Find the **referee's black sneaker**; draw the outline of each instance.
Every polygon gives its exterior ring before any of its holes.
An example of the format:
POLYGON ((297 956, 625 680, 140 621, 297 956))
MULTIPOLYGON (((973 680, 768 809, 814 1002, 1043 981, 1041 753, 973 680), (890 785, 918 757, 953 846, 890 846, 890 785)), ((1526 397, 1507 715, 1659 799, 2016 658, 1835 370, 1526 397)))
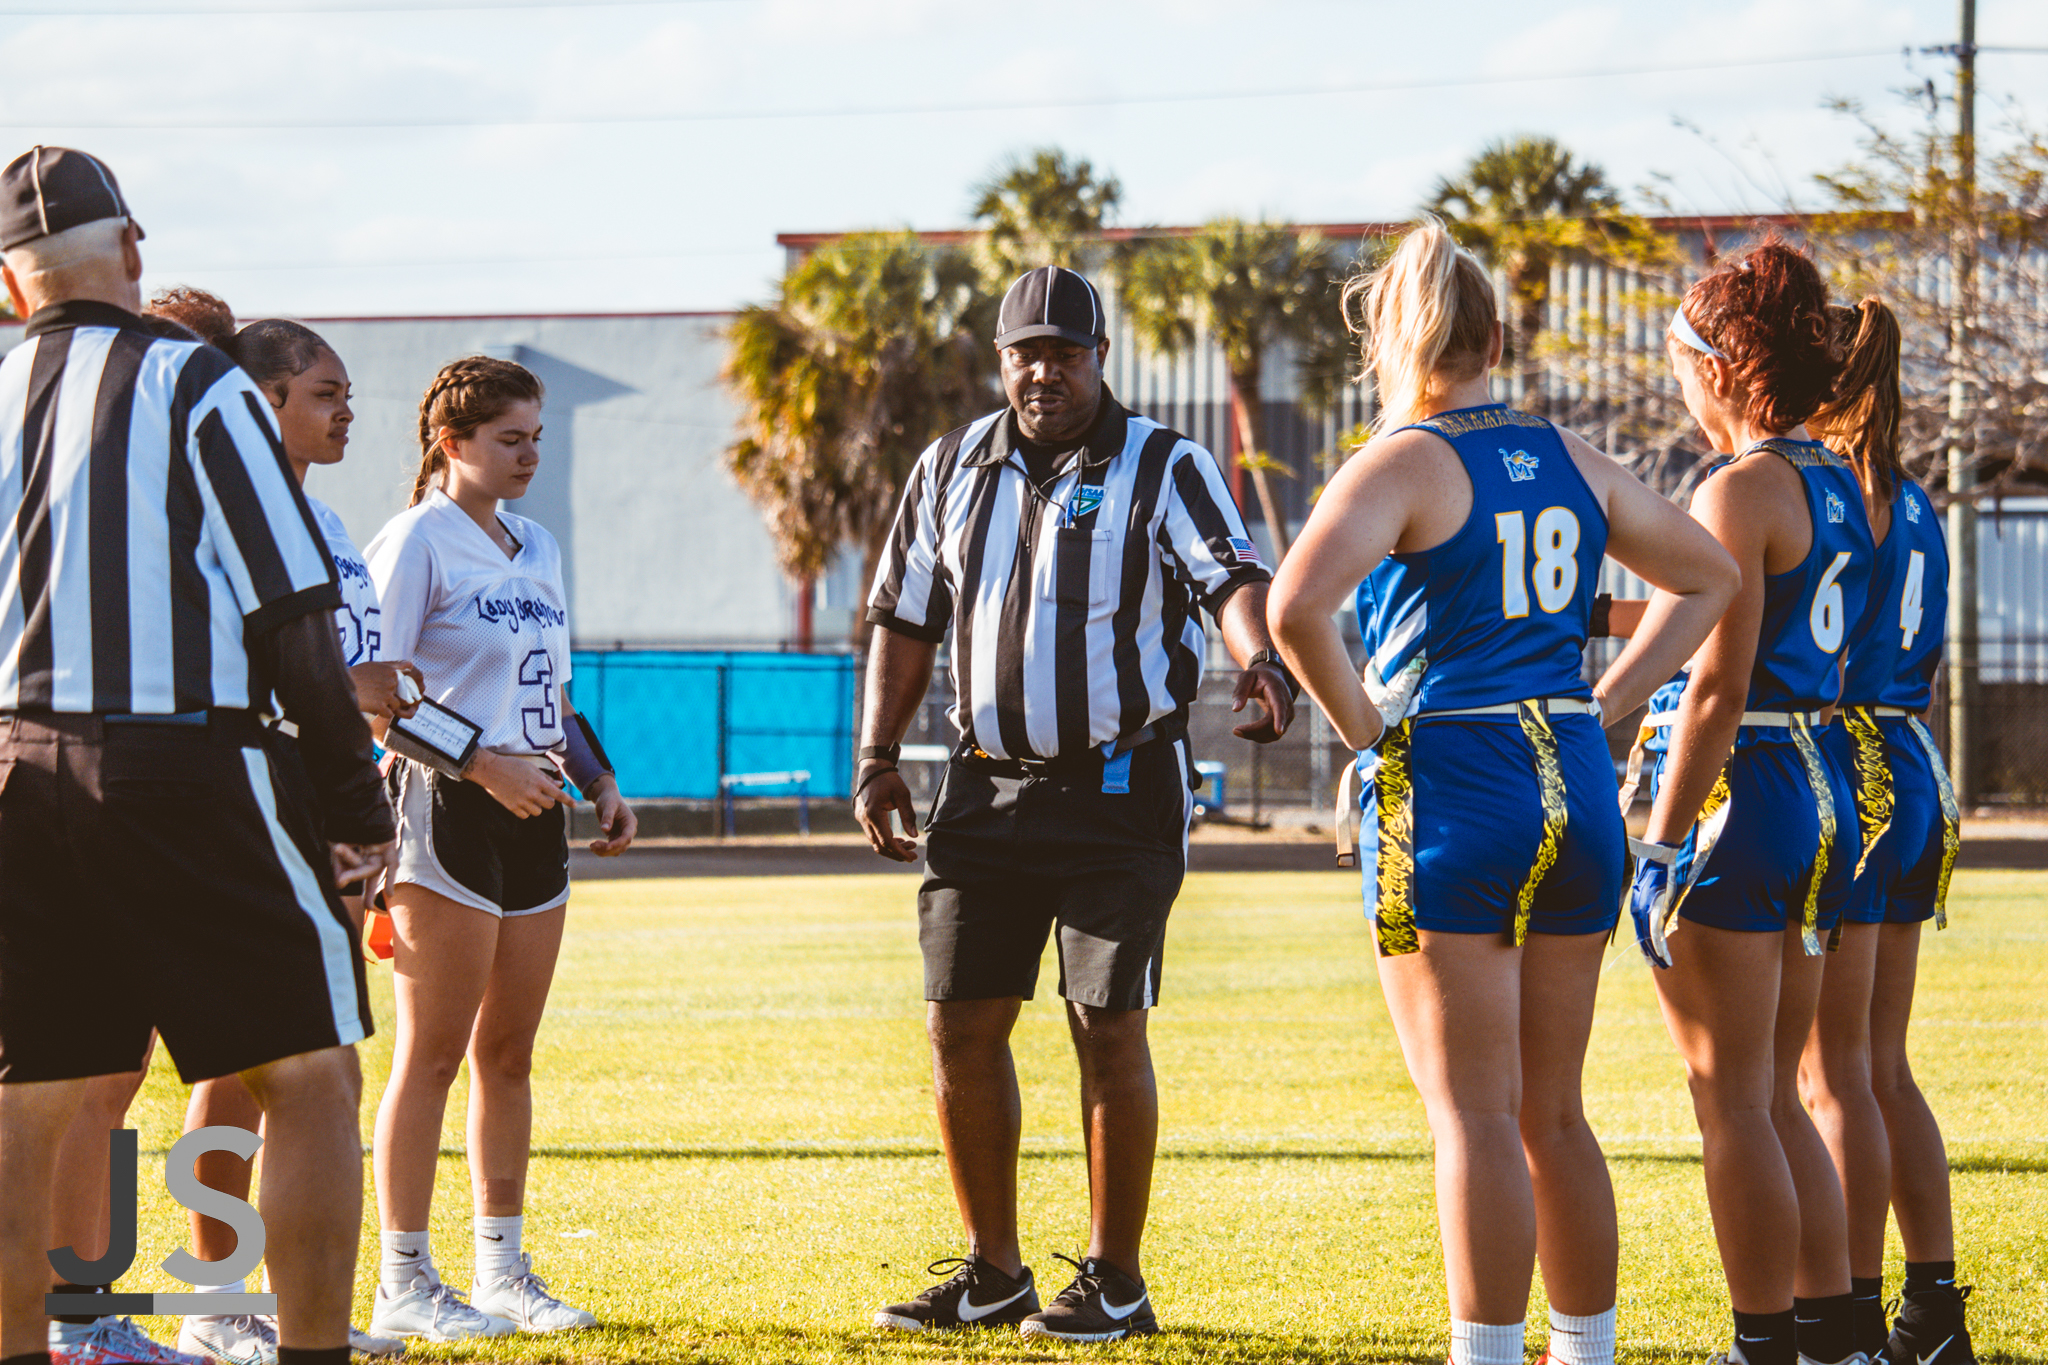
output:
POLYGON ((1937 1288, 1903 1295, 1899 1311, 1892 1324, 1888 1353, 1892 1365, 1975 1365, 1976 1361, 1964 1317, 1964 1304, 1971 1291, 1969 1286, 1944 1285, 1937 1288))
POLYGON ((1060 1256, 1077 1267, 1077 1275, 1046 1309, 1026 1317, 1020 1324, 1021 1334, 1077 1342, 1104 1342, 1157 1333, 1159 1329, 1146 1287, 1103 1259, 1089 1257, 1079 1262, 1060 1256))
POLYGON ((1024 1267, 1020 1276, 1012 1277, 976 1254, 961 1258, 945 1258, 928 1265, 928 1274, 942 1274, 949 1267, 959 1267, 952 1276, 908 1301, 883 1308, 874 1315, 873 1324, 878 1329, 917 1331, 970 1327, 1014 1326, 1040 1308, 1030 1267, 1024 1267))

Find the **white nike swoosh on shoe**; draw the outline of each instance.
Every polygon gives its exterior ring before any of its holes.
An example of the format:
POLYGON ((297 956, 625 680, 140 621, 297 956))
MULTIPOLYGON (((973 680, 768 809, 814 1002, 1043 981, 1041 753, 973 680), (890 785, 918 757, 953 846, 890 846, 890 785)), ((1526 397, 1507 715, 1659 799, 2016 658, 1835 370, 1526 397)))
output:
POLYGON ((971 1292, 964 1294, 956 1311, 961 1321, 971 1323, 982 1319, 1017 1301, 1030 1292, 1032 1286, 1028 1283, 1009 1297, 993 1303, 979 1305, 972 1303, 971 1292))
POLYGON ((1955 1338, 1953 1334, 1939 1345, 1930 1353, 1918 1355, 1919 1365, 1931 1365, 1947 1346, 1952 1343, 1955 1338))
POLYGON ((1111 1303, 1107 1295, 1103 1294, 1102 1305, 1106 1314, 1117 1319, 1125 1319, 1129 1317, 1146 1302, 1147 1294, 1141 1293, 1139 1299, 1127 1305, 1120 1307, 1111 1303))

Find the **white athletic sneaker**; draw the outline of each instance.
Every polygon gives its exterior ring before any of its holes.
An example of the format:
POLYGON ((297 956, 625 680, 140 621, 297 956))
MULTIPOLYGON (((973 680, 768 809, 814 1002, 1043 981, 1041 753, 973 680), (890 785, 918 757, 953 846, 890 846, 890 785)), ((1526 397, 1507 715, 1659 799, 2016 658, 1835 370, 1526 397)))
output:
POLYGON ((405 1342, 400 1338, 375 1335, 362 1331, 351 1325, 349 1329, 349 1346, 353 1353, 374 1357, 384 1357, 395 1358, 403 1355, 406 1349, 405 1342))
POLYGON ((192 1355, 233 1365, 275 1365, 278 1358, 274 1322, 264 1315, 186 1315, 178 1340, 179 1349, 192 1355))
POLYGON ((72 1324, 50 1321, 47 1349, 55 1365, 210 1365, 205 1357, 186 1354, 153 1341, 128 1317, 103 1316, 88 1324, 72 1324))
POLYGON ((472 1300, 482 1311, 512 1322, 522 1331, 541 1333, 587 1328, 596 1325, 597 1319, 593 1314, 569 1305, 551 1294, 542 1280, 532 1270, 531 1253, 521 1252, 517 1273, 473 1287, 472 1300))
POLYGON ((405 1338, 420 1337, 436 1342, 447 1342, 476 1337, 495 1337, 509 1334, 516 1330, 514 1322, 482 1312, 465 1302, 445 1283, 422 1272, 416 1274, 408 1290, 394 1298, 388 1296, 381 1283, 377 1289, 370 1331, 377 1337, 405 1338))

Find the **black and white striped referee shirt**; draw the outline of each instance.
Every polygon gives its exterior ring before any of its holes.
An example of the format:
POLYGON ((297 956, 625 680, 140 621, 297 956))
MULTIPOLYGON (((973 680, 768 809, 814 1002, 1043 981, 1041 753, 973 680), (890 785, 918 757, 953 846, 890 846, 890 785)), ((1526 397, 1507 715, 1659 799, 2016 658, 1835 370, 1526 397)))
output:
POLYGON ((164 714, 259 705, 270 695, 269 681, 254 678, 243 636, 341 602, 331 560, 284 455, 271 409, 249 378, 217 349, 158 336, 133 314, 102 302, 72 301, 41 309, 28 321, 23 341, 0 361, 0 666, 0 710, 164 714))
POLYGON ((1202 675, 1206 639, 1197 607, 1216 613, 1236 588, 1269 579, 1212 454, 1190 440, 1124 408, 1104 389, 1102 413, 1081 457, 1072 459, 1044 494, 1031 482, 1018 452, 1014 414, 1007 408, 949 433, 923 452, 912 473, 868 605, 869 622, 935 644, 953 627, 954 722, 978 747, 997 758, 1050 758, 1133 736, 1156 721, 1184 721, 1202 675))

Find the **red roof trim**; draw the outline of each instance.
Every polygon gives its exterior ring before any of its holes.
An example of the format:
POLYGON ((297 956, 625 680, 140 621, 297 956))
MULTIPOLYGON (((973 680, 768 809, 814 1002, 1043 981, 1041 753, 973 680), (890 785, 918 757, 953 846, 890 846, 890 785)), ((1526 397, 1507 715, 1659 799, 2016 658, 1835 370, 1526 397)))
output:
POLYGON ((379 315, 306 317, 299 320, 311 323, 544 321, 551 320, 614 320, 696 318, 714 319, 734 316, 734 310, 703 310, 693 311, 521 313, 504 314, 379 315))

